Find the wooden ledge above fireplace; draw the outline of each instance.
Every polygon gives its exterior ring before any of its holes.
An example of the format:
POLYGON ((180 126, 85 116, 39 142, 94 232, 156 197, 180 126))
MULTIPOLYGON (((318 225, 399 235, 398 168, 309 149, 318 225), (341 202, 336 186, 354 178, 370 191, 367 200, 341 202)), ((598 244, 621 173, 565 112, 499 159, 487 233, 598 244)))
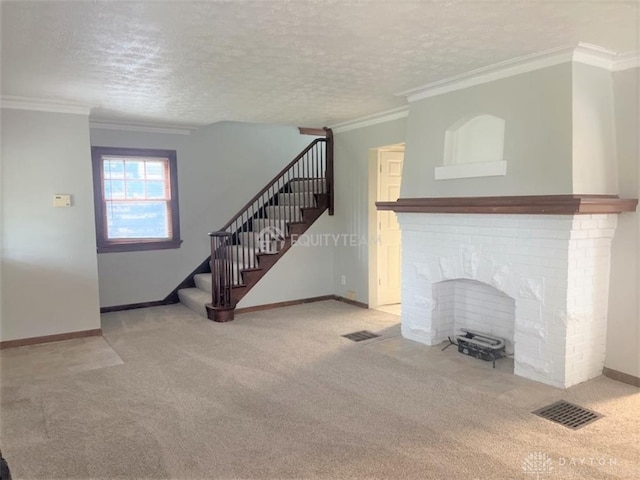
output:
POLYGON ((603 214, 629 212, 635 211, 638 203, 638 199, 623 199, 613 195, 542 195, 538 196, 516 196, 425 198, 401 198, 394 202, 376 202, 377 210, 418 213, 451 213, 474 214, 536 214, 559 215, 594 214, 603 214))

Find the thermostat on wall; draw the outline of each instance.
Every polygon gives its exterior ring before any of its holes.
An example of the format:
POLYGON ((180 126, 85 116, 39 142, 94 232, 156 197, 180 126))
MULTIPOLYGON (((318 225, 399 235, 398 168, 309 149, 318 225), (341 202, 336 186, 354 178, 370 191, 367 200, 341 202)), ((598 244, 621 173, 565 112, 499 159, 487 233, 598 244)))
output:
POLYGON ((53 203, 54 207, 70 207, 71 205, 71 195, 67 194, 55 194, 53 203))

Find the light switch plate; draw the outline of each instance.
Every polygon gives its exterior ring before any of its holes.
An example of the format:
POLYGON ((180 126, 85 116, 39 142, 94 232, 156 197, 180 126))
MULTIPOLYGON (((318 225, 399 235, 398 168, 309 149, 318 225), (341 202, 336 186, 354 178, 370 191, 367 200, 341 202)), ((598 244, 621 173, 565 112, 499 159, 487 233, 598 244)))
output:
POLYGON ((67 194, 56 194, 54 195, 53 206, 56 207, 70 207, 71 205, 71 195, 67 194))

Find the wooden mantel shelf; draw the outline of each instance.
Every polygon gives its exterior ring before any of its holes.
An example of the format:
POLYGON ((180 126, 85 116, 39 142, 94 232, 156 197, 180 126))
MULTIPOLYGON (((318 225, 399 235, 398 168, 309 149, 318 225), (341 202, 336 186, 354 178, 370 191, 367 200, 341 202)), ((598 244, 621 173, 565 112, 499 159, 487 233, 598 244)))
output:
POLYGON ((503 214, 536 214, 561 215, 618 213, 635 211, 638 203, 638 199, 621 199, 617 196, 609 195, 543 195, 539 196, 517 196, 471 197, 427 198, 401 198, 394 202, 376 202, 377 209, 398 212, 427 213, 503 214))

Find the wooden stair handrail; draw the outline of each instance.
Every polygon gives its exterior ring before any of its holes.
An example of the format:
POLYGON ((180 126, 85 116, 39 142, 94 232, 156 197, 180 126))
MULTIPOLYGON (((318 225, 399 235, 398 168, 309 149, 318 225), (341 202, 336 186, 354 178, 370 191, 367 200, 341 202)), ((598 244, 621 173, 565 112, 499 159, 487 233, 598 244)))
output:
MULTIPOLYGON (((291 168, 307 153, 318 143, 327 143, 332 142, 325 138, 318 138, 313 141, 285 167, 262 189, 233 216, 232 216, 230 221, 225 224, 220 230, 222 231, 227 229, 252 205, 261 197, 291 168)), ((330 196, 333 197, 332 192, 330 192, 330 196)), ((328 160, 329 155, 327 155, 327 164, 328 160)), ((326 189, 330 189, 328 185, 326 189)), ((329 183, 328 179, 326 183, 329 183)), ((333 169, 333 164, 331 168, 333 169)))

